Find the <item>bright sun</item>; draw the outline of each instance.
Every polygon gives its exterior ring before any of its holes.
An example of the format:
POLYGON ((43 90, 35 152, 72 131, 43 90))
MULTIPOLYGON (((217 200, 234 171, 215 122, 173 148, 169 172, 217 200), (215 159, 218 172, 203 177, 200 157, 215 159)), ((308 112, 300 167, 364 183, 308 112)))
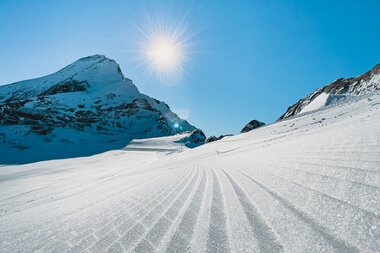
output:
POLYGON ((181 45, 174 40, 169 37, 162 36, 154 39, 150 43, 147 50, 147 56, 152 66, 156 71, 163 72, 169 72, 173 71, 181 65, 182 61, 182 50, 181 45))
POLYGON ((185 17, 176 20, 177 22, 163 18, 155 17, 157 18, 149 17, 150 22, 143 26, 136 26, 141 35, 138 41, 139 49, 139 59, 143 66, 151 73, 153 73, 160 82, 165 85, 174 85, 179 84, 184 74, 184 65, 189 62, 189 56, 192 51, 192 40, 193 32, 190 31, 185 17))

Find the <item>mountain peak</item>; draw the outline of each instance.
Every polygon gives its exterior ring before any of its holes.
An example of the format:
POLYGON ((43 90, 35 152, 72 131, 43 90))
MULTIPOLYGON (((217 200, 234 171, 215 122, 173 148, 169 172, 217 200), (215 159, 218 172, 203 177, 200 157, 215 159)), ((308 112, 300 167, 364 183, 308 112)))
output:
POLYGON ((84 57, 77 60, 65 67, 59 71, 57 72, 66 72, 75 71, 77 72, 90 70, 94 68, 97 70, 105 68, 111 68, 117 71, 119 75, 123 75, 120 68, 119 64, 114 60, 107 57, 103 55, 96 54, 90 56, 84 57))
POLYGON ((104 59, 110 59, 108 58, 104 55, 98 54, 94 54, 96 55, 92 55, 80 58, 79 61, 82 60, 89 60, 104 59))
MULTIPOLYGON (((140 93, 131 80, 124 77, 118 64, 113 60, 101 55, 92 55, 78 60, 55 73, 43 77, 0 86, 0 133, 8 141, 4 145, 12 150, 22 148, 22 152, 14 152, 15 157, 10 157, 8 162, 17 161, 23 161, 27 162, 48 159, 88 155, 112 149, 124 147, 133 139, 166 136, 197 129, 185 120, 180 119, 165 103, 140 93), (35 150, 46 150, 39 157, 35 156, 35 150)), ((6 158, 0 157, 0 161, 6 158)), ((199 139, 190 140, 195 141, 199 139)))
POLYGON ((246 125, 245 126, 241 131, 241 133, 243 133, 248 132, 265 125, 266 124, 255 119, 253 120, 252 120, 246 125))
POLYGON ((78 64, 86 66, 87 65, 91 65, 104 64, 104 63, 113 65, 119 67, 119 66, 116 61, 105 56, 106 55, 94 54, 96 55, 92 55, 81 58, 77 60, 71 64, 69 66, 73 64, 75 65, 78 64))

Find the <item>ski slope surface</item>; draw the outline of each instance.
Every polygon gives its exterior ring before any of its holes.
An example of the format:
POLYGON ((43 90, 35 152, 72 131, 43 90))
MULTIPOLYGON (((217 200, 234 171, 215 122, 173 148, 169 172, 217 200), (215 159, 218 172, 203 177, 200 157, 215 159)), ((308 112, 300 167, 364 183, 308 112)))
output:
POLYGON ((306 113, 236 136, 230 137, 189 150, 176 142, 177 136, 134 141, 125 149, 106 152, 95 156, 0 167, 0 252, 380 252, 380 94, 375 94, 306 113))

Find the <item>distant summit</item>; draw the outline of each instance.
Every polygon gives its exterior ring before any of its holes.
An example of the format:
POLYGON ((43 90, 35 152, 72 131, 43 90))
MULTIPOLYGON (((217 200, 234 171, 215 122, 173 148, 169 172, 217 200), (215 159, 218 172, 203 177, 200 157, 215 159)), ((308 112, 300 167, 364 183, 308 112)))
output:
POLYGON ((0 86, 0 153, 8 152, 6 156, 0 156, 0 163, 19 163, 59 158, 89 155, 108 150, 123 147, 133 139, 138 139, 173 135, 179 133, 196 130, 196 128, 172 112, 167 104, 140 93, 132 81, 123 75, 119 65, 113 60, 101 55, 93 55, 78 60, 53 74, 38 78, 0 86))
POLYGON ((380 63, 373 68, 369 71, 363 74, 356 77, 348 78, 341 78, 323 87, 318 89, 288 108, 287 111, 278 119, 280 120, 288 118, 298 114, 315 110, 332 103, 336 100, 343 98, 346 96, 356 96, 366 94, 380 89, 380 63))
POLYGON ((265 123, 259 121, 254 119, 255 120, 250 121, 241 131, 241 133, 243 133, 248 132, 265 125, 265 123))

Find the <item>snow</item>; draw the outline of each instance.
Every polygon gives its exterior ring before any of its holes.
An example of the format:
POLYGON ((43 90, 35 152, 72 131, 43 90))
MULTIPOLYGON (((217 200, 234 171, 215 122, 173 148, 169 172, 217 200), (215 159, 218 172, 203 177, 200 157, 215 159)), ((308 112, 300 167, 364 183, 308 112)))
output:
POLYGON ((160 152, 164 152, 165 154, 169 153, 185 151, 183 150, 188 149, 181 141, 189 135, 189 133, 181 133, 183 134, 178 134, 171 136, 154 138, 142 139, 138 139, 132 141, 122 150, 131 151, 145 151, 160 152))
POLYGON ((193 149, 182 148, 176 141, 179 136, 132 141, 131 145, 121 150, 110 151, 90 157, 47 161, 22 165, 9 165, 0 167, 0 252, 206 252, 380 252, 380 93, 356 100, 347 101, 259 128, 253 131, 228 138, 193 149))
POLYGON ((300 112, 301 113, 303 113, 313 111, 319 109, 324 106, 325 106, 328 100, 329 96, 330 95, 324 92, 322 93, 312 100, 312 102, 304 107, 300 112))

